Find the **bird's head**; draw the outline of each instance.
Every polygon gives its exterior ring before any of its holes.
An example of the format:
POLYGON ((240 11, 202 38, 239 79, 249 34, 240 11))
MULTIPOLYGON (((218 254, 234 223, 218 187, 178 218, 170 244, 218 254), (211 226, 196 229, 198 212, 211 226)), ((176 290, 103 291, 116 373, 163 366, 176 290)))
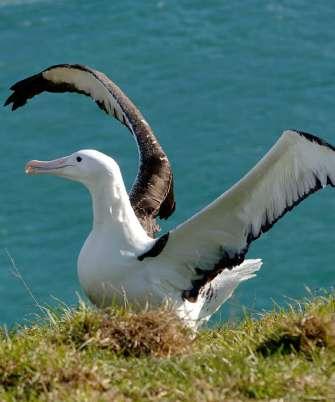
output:
POLYGON ((78 181, 89 187, 107 177, 113 179, 116 175, 120 175, 120 171, 117 163, 110 157, 100 152, 93 150, 80 150, 68 156, 49 161, 42 161, 34 160, 30 161, 26 164, 25 171, 28 175, 47 174, 63 177, 71 180, 78 181))

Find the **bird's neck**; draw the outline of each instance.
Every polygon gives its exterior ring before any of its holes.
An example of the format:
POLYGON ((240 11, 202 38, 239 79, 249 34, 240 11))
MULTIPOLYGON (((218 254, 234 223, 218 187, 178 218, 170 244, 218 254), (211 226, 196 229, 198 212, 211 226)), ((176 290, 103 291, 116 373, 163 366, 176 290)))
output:
POLYGON ((114 171, 113 176, 107 175, 93 185, 88 187, 91 194, 93 207, 93 230, 105 229, 109 227, 115 229, 119 232, 131 237, 136 236, 136 237, 140 236, 147 237, 147 235, 137 218, 132 207, 120 172, 117 175, 114 171))

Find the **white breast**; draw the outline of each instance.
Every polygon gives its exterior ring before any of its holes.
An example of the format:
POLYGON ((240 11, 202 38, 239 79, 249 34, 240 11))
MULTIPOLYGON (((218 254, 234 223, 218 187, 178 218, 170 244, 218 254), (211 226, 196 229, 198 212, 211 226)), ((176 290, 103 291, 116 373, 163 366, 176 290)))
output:
POLYGON ((139 242, 135 242, 135 245, 128 241, 120 231, 111 231, 109 226, 106 227, 102 226, 97 229, 93 230, 85 241, 78 258, 78 275, 80 283, 82 287, 92 302, 99 306, 109 305, 114 301, 121 303, 127 298, 127 300, 134 300, 143 297, 143 285, 145 281, 145 265, 138 261, 137 256, 146 250, 152 245, 147 243, 147 241, 139 242))

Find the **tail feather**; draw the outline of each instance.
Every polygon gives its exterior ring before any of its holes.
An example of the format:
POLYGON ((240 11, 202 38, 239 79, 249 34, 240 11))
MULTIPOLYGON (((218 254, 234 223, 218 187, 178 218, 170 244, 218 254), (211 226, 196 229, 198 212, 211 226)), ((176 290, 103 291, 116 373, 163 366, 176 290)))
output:
POLYGON ((190 326, 196 329, 209 319, 221 306, 221 305, 231 297, 234 291, 240 283, 256 276, 256 272, 262 267, 262 260, 260 259, 249 260, 245 260, 241 265, 235 267, 231 270, 224 270, 203 288, 196 303, 191 303, 186 301, 183 307, 183 311, 179 311, 185 320, 188 321, 190 326))
POLYGON ((210 288, 204 290, 204 294, 205 298, 204 303, 199 315, 198 319, 201 323, 209 320, 210 316, 216 312, 224 302, 226 302, 232 295, 234 291, 240 283, 256 276, 256 272, 262 267, 262 259, 254 259, 252 260, 246 260, 240 265, 234 268, 230 271, 223 271, 215 280, 212 284, 208 284, 213 288, 210 292, 210 288))
POLYGON ((256 276, 256 272, 261 268, 262 264, 262 260, 260 259, 248 259, 250 260, 245 260, 242 264, 236 267, 231 271, 230 270, 231 273, 236 275, 239 277, 240 281, 244 281, 248 279, 252 278, 256 276))

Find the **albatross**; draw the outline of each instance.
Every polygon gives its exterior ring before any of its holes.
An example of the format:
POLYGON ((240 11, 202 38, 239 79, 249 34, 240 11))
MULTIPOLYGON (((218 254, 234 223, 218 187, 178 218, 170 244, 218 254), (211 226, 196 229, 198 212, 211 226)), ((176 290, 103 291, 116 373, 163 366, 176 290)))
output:
MULTIPOLYGON (((126 190, 119 166, 113 158, 95 150, 80 150, 70 155, 51 161, 32 160, 26 164, 26 173, 30 175, 49 174, 80 182, 88 189, 91 195, 93 208, 93 222, 92 229, 81 250, 78 259, 78 275, 80 283, 88 297, 95 305, 103 307, 115 302, 124 303, 125 298, 137 306, 158 305, 167 300, 173 305, 177 314, 188 324, 196 329, 210 317, 232 294, 239 283, 254 276, 262 264, 261 259, 245 259, 250 245, 286 214, 311 194, 329 185, 335 186, 335 147, 316 136, 299 130, 286 130, 263 158, 239 181, 206 207, 176 228, 156 238, 145 230, 126 190)), ((28 99, 44 91, 56 92, 73 91, 90 95, 108 114, 115 109, 117 118, 129 128, 135 125, 122 98, 113 95, 115 88, 110 86, 106 89, 106 77, 86 67, 80 66, 61 65, 48 68, 40 73, 17 83, 12 88, 13 92, 6 102, 13 105, 13 110, 25 104, 28 99)), ((139 192, 142 184, 138 182, 139 192)))

